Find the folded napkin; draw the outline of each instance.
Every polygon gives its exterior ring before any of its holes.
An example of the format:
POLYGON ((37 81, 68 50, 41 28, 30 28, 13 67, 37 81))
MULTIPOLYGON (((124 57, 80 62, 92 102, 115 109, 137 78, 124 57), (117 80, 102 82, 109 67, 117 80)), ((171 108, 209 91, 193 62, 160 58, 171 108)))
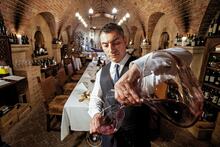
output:
POLYGON ((77 89, 81 91, 84 91, 88 90, 86 85, 82 82, 82 84, 81 82, 78 86, 77 84, 77 89))

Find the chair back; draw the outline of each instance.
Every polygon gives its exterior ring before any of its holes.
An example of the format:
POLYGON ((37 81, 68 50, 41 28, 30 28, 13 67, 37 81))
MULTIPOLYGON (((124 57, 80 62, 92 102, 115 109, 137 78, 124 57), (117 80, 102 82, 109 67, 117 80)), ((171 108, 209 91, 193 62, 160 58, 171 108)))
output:
POLYGON ((56 79, 52 76, 50 76, 44 79, 40 79, 42 80, 40 81, 42 93, 46 102, 49 102, 55 97, 56 93, 56 79))
POLYGON ((58 84, 62 87, 64 86, 66 82, 68 77, 67 76, 64 68, 62 66, 58 71, 56 77, 54 77, 58 80, 58 84))

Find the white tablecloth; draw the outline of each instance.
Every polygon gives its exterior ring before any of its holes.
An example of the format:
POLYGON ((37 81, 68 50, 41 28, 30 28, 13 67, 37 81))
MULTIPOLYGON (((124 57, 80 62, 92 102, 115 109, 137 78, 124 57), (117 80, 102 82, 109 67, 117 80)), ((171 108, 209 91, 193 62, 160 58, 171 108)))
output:
POLYGON ((95 63, 91 62, 86 69, 81 78, 72 92, 64 106, 62 118, 61 127, 61 140, 63 140, 69 133, 70 129, 76 131, 89 131, 90 115, 89 117, 88 110, 89 100, 84 100, 83 102, 79 102, 79 99, 81 95, 85 91, 90 90, 91 92, 94 84, 94 83, 91 82, 93 79, 94 81, 97 68, 95 63))

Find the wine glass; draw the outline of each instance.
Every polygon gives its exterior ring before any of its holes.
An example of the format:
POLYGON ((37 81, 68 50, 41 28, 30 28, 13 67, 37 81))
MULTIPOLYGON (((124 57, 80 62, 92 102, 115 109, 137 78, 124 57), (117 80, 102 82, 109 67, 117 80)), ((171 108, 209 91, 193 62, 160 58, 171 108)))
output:
POLYGON ((167 69, 163 70, 154 68, 149 69, 149 62, 145 61, 144 71, 146 74, 146 70, 150 70, 151 74, 142 77, 139 81, 141 97, 142 97, 143 103, 149 106, 158 112, 162 116, 174 124, 181 127, 189 127, 193 125, 198 120, 202 113, 203 102, 204 98, 201 88, 199 85, 197 80, 194 75, 189 66, 184 63, 184 61, 180 60, 173 55, 166 52, 168 56, 170 56, 174 64, 173 71, 167 74, 167 69))
POLYGON ((98 128, 97 133, 89 134, 86 139, 88 144, 93 147, 95 147, 101 145, 102 141, 100 134, 101 135, 110 135, 114 133, 119 129, 121 125, 125 115, 124 110, 124 105, 122 105, 115 100, 115 94, 114 89, 109 90, 106 95, 106 100, 104 104, 104 107, 101 113, 102 116, 101 121, 101 126, 98 128))

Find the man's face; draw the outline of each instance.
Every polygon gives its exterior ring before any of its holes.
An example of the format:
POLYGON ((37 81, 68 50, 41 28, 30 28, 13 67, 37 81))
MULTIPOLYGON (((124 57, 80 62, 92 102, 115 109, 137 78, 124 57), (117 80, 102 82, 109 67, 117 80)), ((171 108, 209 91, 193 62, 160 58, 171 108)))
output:
POLYGON ((121 35, 114 31, 107 33, 102 32, 100 36, 100 40, 102 48, 103 49, 105 53, 111 61, 113 61, 117 63, 121 61, 124 57, 126 53, 126 41, 125 37, 121 36, 121 35))

